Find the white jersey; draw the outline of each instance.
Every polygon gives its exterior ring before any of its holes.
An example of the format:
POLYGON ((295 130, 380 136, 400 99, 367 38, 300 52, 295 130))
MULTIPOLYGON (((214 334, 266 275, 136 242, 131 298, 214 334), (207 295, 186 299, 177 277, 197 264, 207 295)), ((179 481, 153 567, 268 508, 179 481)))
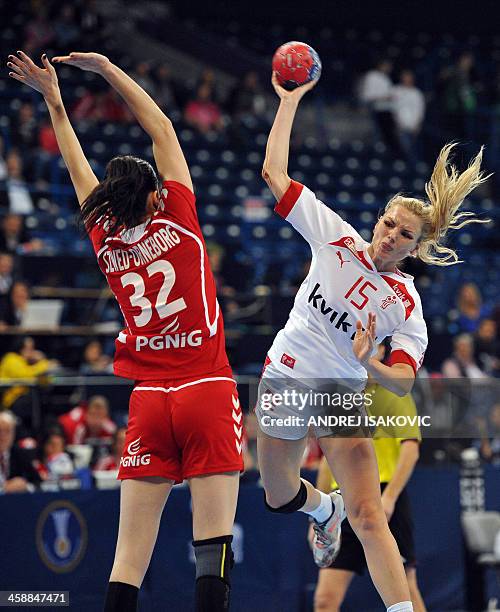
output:
POLYGON ((427 333, 420 300, 411 276, 400 272, 378 272, 367 251, 368 245, 351 225, 317 199, 307 187, 293 181, 275 210, 284 218, 309 242, 312 252, 312 260, 309 273, 299 289, 286 325, 277 335, 269 352, 270 361, 284 374, 295 378, 356 380, 356 388, 363 388, 367 377, 366 371, 353 354, 352 346, 357 320, 366 325, 369 311, 376 313, 377 344, 388 336, 392 337, 390 363, 402 362, 410 364, 416 372, 422 361, 427 345, 427 333))

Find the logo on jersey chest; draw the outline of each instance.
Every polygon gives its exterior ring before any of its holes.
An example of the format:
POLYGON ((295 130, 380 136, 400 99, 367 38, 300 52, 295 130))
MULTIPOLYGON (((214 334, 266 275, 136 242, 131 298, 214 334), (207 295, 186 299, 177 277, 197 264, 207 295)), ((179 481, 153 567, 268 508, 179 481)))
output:
POLYGON ((381 309, 384 310, 388 308, 390 306, 397 303, 397 297, 394 295, 388 295, 381 303, 381 309))
POLYGON ((196 347, 200 346, 202 343, 202 330, 194 330, 188 334, 185 332, 167 335, 161 335, 149 337, 147 336, 137 336, 135 349, 138 353, 145 347, 155 351, 182 348, 187 346, 196 347))
POLYGON ((337 251, 336 254, 339 259, 340 263, 340 267, 342 270, 342 268, 345 263, 350 263, 350 260, 344 260, 342 255, 341 251, 337 251))
MULTIPOLYGON (((348 249, 351 254, 367 268, 370 270, 373 270, 372 266, 367 260, 365 256, 363 251, 357 251, 355 242, 352 237, 346 236, 348 237, 343 237, 336 241, 329 243, 330 245, 344 248, 348 249)), ((340 251, 337 251, 337 255, 341 261, 341 269, 342 267, 342 256, 340 251)), ((348 263, 345 259, 343 263, 348 263)))
POLYGON ((335 328, 347 333, 348 333, 353 324, 347 321, 349 315, 346 311, 341 314, 332 307, 328 305, 320 292, 320 284, 317 282, 308 298, 308 303, 312 305, 312 307, 328 318, 331 324, 335 324, 335 328))
POLYGON ((405 309, 405 320, 407 320, 411 314, 415 307, 415 300, 409 292, 406 286, 400 281, 392 278, 388 276, 382 274, 381 276, 389 285, 402 303, 405 309))

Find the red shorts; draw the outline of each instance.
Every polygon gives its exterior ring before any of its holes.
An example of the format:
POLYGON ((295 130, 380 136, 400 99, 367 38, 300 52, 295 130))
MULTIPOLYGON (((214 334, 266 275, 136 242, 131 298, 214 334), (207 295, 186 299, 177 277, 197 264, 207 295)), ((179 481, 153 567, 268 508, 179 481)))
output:
POLYGON ((230 370, 225 369, 204 378, 161 381, 148 381, 136 384, 131 395, 129 409, 129 419, 124 449, 117 478, 122 479, 156 476, 174 480, 177 484, 190 477, 243 470, 242 448, 243 436, 243 416, 239 402, 236 385, 230 370))

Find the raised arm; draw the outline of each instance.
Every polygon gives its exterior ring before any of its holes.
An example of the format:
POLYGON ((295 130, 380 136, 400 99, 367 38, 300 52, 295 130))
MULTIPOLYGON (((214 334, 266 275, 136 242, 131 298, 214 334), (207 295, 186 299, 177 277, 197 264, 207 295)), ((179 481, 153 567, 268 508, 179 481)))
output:
POLYGON ((291 91, 287 91, 278 84, 275 74, 273 74, 272 83, 275 90, 280 99, 280 104, 268 139, 265 158, 262 171, 262 175, 278 202, 287 190, 291 181, 288 175, 288 160, 291 130, 299 102, 305 93, 314 87, 317 81, 312 81, 291 91))
POLYGON ((95 53, 79 53, 73 52, 66 56, 60 56, 53 59, 54 63, 63 63, 76 66, 84 70, 91 71, 101 75, 122 97, 142 127, 150 137, 153 143, 153 153, 158 170, 164 179, 174 180, 193 190, 192 182, 187 164, 171 121, 163 112, 154 101, 135 81, 103 55, 95 53))
POLYGON ((79 201, 80 206, 97 185, 98 181, 91 168, 84 154, 80 144, 68 118, 62 99, 55 70, 44 53, 42 57, 43 68, 39 68, 24 52, 18 51, 18 57, 9 55, 7 64, 10 70, 9 76, 18 81, 31 87, 42 94, 47 105, 60 150, 69 173, 79 201))

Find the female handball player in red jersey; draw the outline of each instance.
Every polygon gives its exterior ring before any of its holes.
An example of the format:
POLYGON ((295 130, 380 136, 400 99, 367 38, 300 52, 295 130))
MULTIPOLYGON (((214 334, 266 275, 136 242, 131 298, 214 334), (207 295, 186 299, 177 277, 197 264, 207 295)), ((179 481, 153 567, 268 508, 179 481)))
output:
POLYGON ((173 484, 188 480, 192 496, 194 545, 196 560, 196 610, 210 611, 228 610, 229 604, 232 529, 235 513, 242 460, 241 451, 241 413, 235 384, 226 354, 222 319, 197 214, 189 170, 170 120, 140 86, 102 55, 93 53, 75 53, 52 60, 100 74, 121 95, 153 142, 153 152, 161 183, 149 162, 130 156, 115 157, 108 163, 103 181, 99 182, 86 159, 64 109, 55 69, 44 54, 41 69, 25 54, 20 52, 8 59, 11 77, 41 92, 47 103, 57 140, 79 200, 83 218, 101 268, 122 310, 126 327, 117 337, 114 370, 117 375, 136 380, 130 401, 127 435, 118 477, 122 480, 119 530, 116 553, 107 592, 105 611, 124 612, 137 609, 138 592, 152 555, 162 511, 173 484))
POLYGON ((346 435, 319 422, 314 431, 343 495, 327 495, 300 478, 299 471, 309 422, 299 419, 305 412, 303 403, 298 407, 285 398, 283 390, 314 388, 327 379, 339 381, 352 391, 363 391, 368 373, 379 384, 402 397, 410 391, 427 345, 427 334, 420 301, 412 277, 399 271, 396 265, 410 255, 430 264, 449 265, 458 262, 455 252, 441 244, 448 229, 456 229, 475 220, 470 213, 458 213, 462 200, 485 179, 480 170, 482 151, 462 174, 447 165, 452 145, 445 146, 440 153, 426 190, 428 202, 396 194, 389 202, 375 226, 371 243, 365 242, 354 228, 316 198, 308 188, 290 179, 287 173, 290 134, 298 104, 303 95, 314 86, 314 81, 289 92, 284 90, 273 76, 273 85, 281 101, 268 141, 262 175, 277 200, 276 212, 288 221, 309 243, 312 253, 311 270, 299 289, 287 323, 277 335, 269 352, 261 380, 256 411, 259 423, 258 454, 268 510, 287 513, 299 510, 311 515, 315 529, 314 555, 317 566, 328 567, 340 546, 340 524, 346 512, 351 525, 362 544, 372 579, 387 608, 392 612, 408 612, 412 606, 401 559, 382 507, 376 460, 371 439, 346 435), (392 337, 389 366, 372 358, 378 343, 388 336, 392 337))

